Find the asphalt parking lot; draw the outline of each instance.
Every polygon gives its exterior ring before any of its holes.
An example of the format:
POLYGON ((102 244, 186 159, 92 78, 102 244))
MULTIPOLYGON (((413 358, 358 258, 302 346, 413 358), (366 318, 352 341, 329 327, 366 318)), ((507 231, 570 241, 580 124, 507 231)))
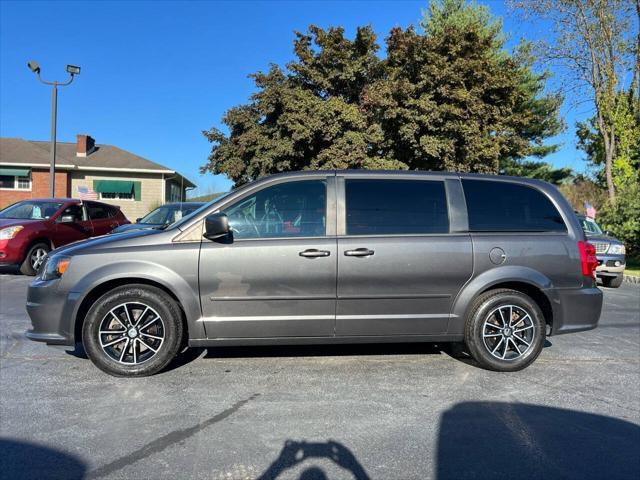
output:
POLYGON ((620 289, 605 289, 605 307, 598 330, 550 338, 540 358, 525 371, 507 374, 484 371, 467 360, 450 357, 443 345, 373 345, 369 346, 220 348, 187 352, 166 372, 146 379, 116 379, 101 372, 85 359, 26 339, 23 334, 30 324, 24 308, 28 277, 0 274, 0 478, 82 478, 331 479, 590 478, 638 478, 640 468, 640 286, 626 283, 620 289))

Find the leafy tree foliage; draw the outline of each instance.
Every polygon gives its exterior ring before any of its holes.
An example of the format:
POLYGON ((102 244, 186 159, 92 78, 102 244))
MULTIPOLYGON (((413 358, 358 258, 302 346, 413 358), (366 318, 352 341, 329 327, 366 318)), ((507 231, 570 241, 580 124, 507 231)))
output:
MULTIPOLYGON (((640 258, 640 107, 639 92, 632 87, 629 92, 621 92, 617 95, 613 117, 618 140, 612 167, 612 177, 617 194, 615 202, 609 201, 603 202, 600 214, 600 222, 602 226, 624 241, 632 258, 640 258)), ((605 185, 606 179, 605 170, 606 154, 602 138, 598 131, 599 126, 595 118, 578 125, 579 146, 587 155, 588 160, 596 170, 596 178, 600 185, 605 185)))
POLYGON ((203 132, 213 146, 208 161, 200 170, 226 175, 239 185, 264 175, 291 170, 348 168, 445 170, 498 173, 501 161, 514 162, 531 155, 544 156, 556 147, 544 145, 544 140, 563 128, 557 113, 562 100, 558 95, 545 93, 546 75, 533 72, 530 46, 523 43, 513 55, 505 50, 501 23, 484 7, 458 0, 443 0, 432 3, 421 24, 422 30, 394 28, 386 39, 386 58, 380 58, 377 38, 371 27, 359 27, 353 40, 346 38, 342 27, 324 29, 311 25, 306 33, 296 33, 294 41, 295 59, 283 68, 273 64, 269 71, 252 74, 257 90, 248 103, 229 109, 222 119, 228 133, 216 128, 203 132))

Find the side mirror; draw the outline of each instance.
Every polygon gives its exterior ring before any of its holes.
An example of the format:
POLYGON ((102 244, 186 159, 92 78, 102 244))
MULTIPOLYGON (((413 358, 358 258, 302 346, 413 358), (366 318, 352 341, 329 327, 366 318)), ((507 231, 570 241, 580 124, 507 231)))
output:
POLYGON ((215 213, 210 215, 205 218, 205 231, 203 235, 206 238, 210 240, 214 240, 227 235, 230 232, 227 215, 223 213, 215 213))
POLYGON ((141 217, 137 218, 136 217, 135 223, 140 223, 141 219, 143 218, 141 217))
POLYGON ((62 217, 61 215, 59 222, 62 223, 75 223, 76 221, 76 220, 75 216, 71 215, 63 215, 62 217))

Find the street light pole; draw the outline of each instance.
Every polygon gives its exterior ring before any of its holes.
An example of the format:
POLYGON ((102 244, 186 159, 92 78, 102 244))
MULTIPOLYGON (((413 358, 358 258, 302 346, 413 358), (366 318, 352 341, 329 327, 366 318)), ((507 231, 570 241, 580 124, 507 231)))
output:
POLYGON ((50 167, 49 171, 50 177, 49 187, 50 197, 55 198, 55 173, 56 151, 56 134, 57 112, 57 82, 54 80, 52 87, 52 116, 51 123, 50 158, 50 167))
POLYGON ((30 70, 37 74, 39 81, 44 84, 52 86, 52 109, 51 132, 50 155, 50 196, 55 198, 55 172, 56 150, 57 109, 57 88, 60 86, 66 86, 72 83, 75 75, 80 74, 80 67, 72 65, 67 65, 66 70, 70 75, 69 81, 62 83, 56 81, 50 82, 42 79, 40 73, 40 68, 37 62, 31 61, 27 64, 30 70))

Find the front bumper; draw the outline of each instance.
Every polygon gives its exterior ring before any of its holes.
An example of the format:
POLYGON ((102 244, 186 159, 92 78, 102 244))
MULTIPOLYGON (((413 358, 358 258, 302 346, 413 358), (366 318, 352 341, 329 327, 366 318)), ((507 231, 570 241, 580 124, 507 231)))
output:
POLYGON ((600 254, 597 255, 598 265, 596 269, 596 276, 601 277, 605 276, 614 277, 623 273, 625 268, 625 255, 612 255, 600 254))
POLYGON ((28 288, 26 309, 32 324, 32 328, 26 332, 27 338, 36 341, 44 342, 51 345, 75 346, 75 341, 73 316, 80 294, 59 292, 59 280, 43 281, 37 277, 31 283, 28 288))
POLYGON ((584 331, 593 329, 597 327, 600 318, 603 302, 603 295, 601 290, 596 287, 591 288, 569 289, 559 289, 555 290, 552 304, 553 312, 553 325, 551 334, 554 335, 584 331))

